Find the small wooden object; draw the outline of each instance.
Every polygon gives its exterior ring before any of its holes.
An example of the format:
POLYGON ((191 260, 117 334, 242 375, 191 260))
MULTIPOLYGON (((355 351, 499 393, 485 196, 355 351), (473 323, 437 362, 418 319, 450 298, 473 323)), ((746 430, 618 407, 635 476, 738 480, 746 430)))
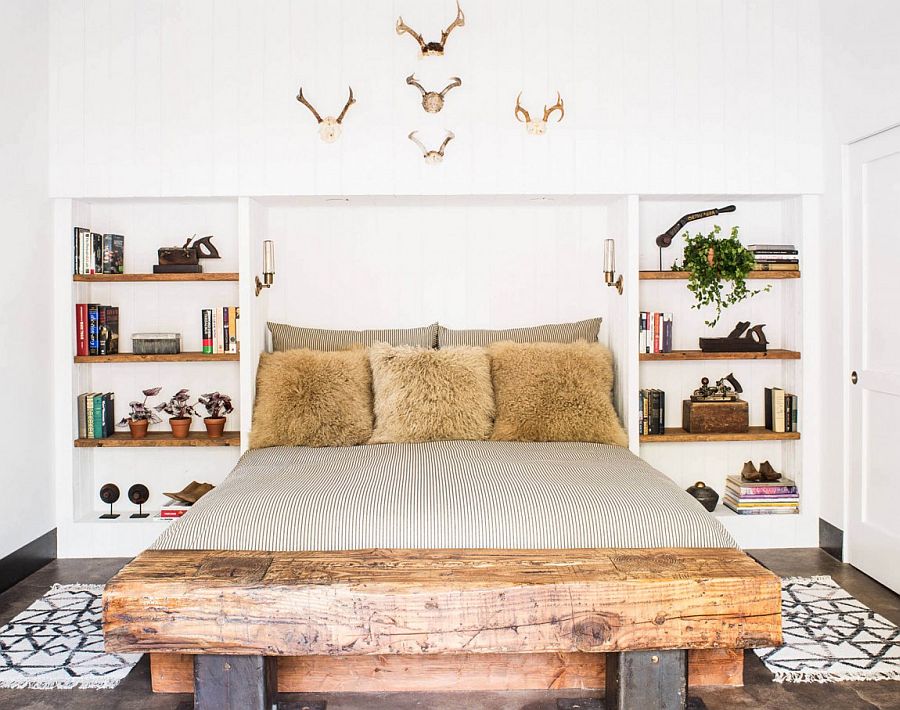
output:
POLYGON ((699 402, 688 400, 683 400, 682 422, 684 431, 695 434, 716 433, 744 433, 749 431, 749 410, 748 403, 744 400, 699 402))

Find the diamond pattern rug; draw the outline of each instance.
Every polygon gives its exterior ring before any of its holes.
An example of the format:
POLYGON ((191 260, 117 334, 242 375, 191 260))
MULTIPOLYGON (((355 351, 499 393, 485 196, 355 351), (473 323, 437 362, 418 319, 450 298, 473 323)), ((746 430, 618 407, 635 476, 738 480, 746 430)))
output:
POLYGON ((101 627, 102 585, 57 585, 0 629, 0 688, 114 688, 130 672, 142 654, 111 654, 105 652, 101 627))
POLYGON ((756 649, 756 653, 775 676, 775 682, 827 682, 881 680, 900 680, 900 629, 850 595, 829 576, 786 578, 782 579, 782 608, 784 647, 756 649))

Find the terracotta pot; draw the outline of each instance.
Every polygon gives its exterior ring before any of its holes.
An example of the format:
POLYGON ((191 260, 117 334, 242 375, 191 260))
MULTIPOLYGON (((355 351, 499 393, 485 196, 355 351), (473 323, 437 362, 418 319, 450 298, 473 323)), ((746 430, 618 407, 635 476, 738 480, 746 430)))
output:
POLYGON ((171 417, 169 421, 172 432, 174 438, 179 439, 183 439, 188 437, 192 421, 190 417, 171 417))
POLYGON ((132 439, 141 439, 146 437, 149 424, 149 420, 130 420, 128 422, 132 439))
POLYGON ((715 265, 715 251, 714 247, 709 247, 707 254, 707 261, 709 266, 712 267, 715 265))
POLYGON ((209 438, 222 438, 224 428, 226 421, 226 417, 221 417, 217 418, 207 417, 204 421, 209 438))

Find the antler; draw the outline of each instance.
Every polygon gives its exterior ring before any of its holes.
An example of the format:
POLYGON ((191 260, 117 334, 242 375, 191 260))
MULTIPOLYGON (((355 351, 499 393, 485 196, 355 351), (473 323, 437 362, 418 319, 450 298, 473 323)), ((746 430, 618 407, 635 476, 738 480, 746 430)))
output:
POLYGON ((414 74, 412 74, 406 78, 406 83, 410 85, 414 86, 419 89, 422 95, 424 96, 428 93, 417 80, 415 80, 414 74))
POLYGON ((518 121, 527 123, 531 121, 530 116, 527 110, 523 108, 520 104, 521 90, 517 97, 516 101, 516 105, 514 113, 518 121), (519 114, 523 114, 524 118, 521 118, 519 114))
POLYGON ((445 44, 451 32, 457 27, 461 27, 465 25, 465 17, 457 0, 457 7, 458 11, 457 16, 451 24, 441 34, 441 45, 445 44))
POLYGON ((343 109, 335 121, 339 124, 341 124, 343 119, 351 105, 353 105, 356 101, 354 97, 352 87, 348 87, 349 89, 349 97, 343 109))
POLYGON ((447 130, 447 135, 437 152, 442 156, 443 156, 445 148, 450 141, 455 138, 455 134, 451 131, 447 130))
POLYGON ((423 155, 427 156, 428 152, 427 148, 422 142, 422 141, 417 138, 418 131, 412 131, 408 136, 408 138, 419 146, 422 151, 423 155))
POLYGON ((303 96, 302 91, 302 87, 300 87, 297 95, 296 100, 307 107, 311 111, 318 123, 322 123, 323 120, 319 114, 316 110, 303 96))
POLYGON ((451 77, 451 82, 440 92, 440 96, 444 97, 447 92, 453 88, 458 87, 462 85, 462 80, 458 77, 451 77))
POLYGON ((401 15, 398 19, 395 29, 397 34, 400 35, 407 33, 411 35, 419 44, 423 53, 426 49, 426 44, 421 35, 405 24, 401 15))
POLYGON ((557 122, 559 122, 563 119, 564 115, 564 104, 558 90, 557 95, 557 103, 552 106, 548 109, 546 105, 544 106, 543 121, 546 122, 550 115, 554 111, 559 110, 560 116, 557 122))

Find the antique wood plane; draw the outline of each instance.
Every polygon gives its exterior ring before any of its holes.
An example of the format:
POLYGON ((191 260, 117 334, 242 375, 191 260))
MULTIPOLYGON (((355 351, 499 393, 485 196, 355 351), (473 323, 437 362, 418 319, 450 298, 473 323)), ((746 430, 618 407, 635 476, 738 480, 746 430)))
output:
POLYGON ((767 350, 768 341, 763 330, 765 324, 756 325, 750 328, 750 321, 740 321, 726 337, 720 338, 699 338, 699 344, 700 350, 706 352, 763 352, 767 350))

